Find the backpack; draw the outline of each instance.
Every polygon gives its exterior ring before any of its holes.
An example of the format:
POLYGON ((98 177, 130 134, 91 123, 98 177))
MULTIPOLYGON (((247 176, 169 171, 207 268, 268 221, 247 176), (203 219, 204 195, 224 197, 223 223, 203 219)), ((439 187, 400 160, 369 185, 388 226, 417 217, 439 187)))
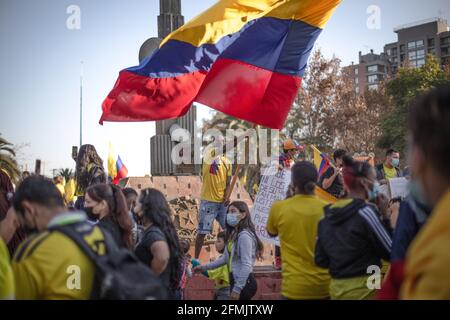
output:
POLYGON ((105 255, 99 255, 88 245, 83 236, 96 227, 82 221, 81 223, 54 226, 49 230, 61 232, 75 242, 78 246, 94 264, 96 268, 90 300, 156 300, 167 299, 167 290, 157 276, 131 252, 124 248, 119 248, 109 233, 102 229, 106 251, 105 255))

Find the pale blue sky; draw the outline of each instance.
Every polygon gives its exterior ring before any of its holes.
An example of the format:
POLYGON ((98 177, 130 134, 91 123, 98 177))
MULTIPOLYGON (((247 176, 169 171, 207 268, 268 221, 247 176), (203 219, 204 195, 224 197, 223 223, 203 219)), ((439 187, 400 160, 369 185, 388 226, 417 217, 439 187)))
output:
MULTIPOLYGON (((132 176, 150 173, 150 138, 154 133, 154 123, 106 123, 102 127, 98 123, 101 112, 101 103, 113 85, 120 70, 138 64, 138 49, 147 38, 157 35, 156 17, 159 13, 159 0, 0 0, 0 94, 0 134, 15 144, 27 144, 20 154, 20 163, 32 171, 36 157, 44 160, 47 175, 52 168, 74 167, 70 156, 72 145, 79 145, 79 85, 80 61, 84 61, 84 122, 83 143, 91 143, 96 146, 102 158, 106 161, 110 139, 132 176), (81 10, 81 30, 69 30, 66 26, 67 15, 66 10, 69 5, 78 5, 81 10)), ((335 55, 348 64, 358 59, 358 51, 367 52, 371 49, 379 53, 385 43, 396 41, 394 26, 438 16, 450 20, 450 1, 446 0, 378 0, 344 0, 319 38, 317 45, 321 47, 327 57, 335 55), (377 5, 381 11, 381 29, 371 30, 365 25, 369 16, 366 12, 369 5, 377 5)), ((182 0, 182 8, 186 21, 213 4, 216 0, 182 0)), ((199 111, 199 119, 209 116, 209 108, 201 107, 199 111)))

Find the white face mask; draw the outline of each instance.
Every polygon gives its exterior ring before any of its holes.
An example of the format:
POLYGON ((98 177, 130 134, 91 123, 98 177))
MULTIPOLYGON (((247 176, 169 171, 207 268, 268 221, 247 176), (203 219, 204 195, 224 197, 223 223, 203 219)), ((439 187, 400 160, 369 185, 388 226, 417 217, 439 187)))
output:
POLYGON ((230 213, 226 215, 226 221, 228 225, 232 227, 236 227, 240 221, 239 214, 234 213, 230 213))
POLYGON ((400 160, 396 158, 395 158, 393 159, 392 159, 391 163, 393 167, 397 167, 399 166, 399 162, 400 160))

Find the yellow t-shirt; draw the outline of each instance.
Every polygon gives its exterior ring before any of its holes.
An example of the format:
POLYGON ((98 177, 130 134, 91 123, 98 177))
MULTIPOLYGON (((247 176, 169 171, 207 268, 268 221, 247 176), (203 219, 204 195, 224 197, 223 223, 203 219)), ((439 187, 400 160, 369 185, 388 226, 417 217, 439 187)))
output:
POLYGON ((8 250, 6 245, 0 236, 0 300, 7 300, 14 299, 15 290, 13 273, 10 264, 10 259, 8 250))
POLYGON ((330 278, 328 270, 317 267, 314 262, 314 256, 318 224, 324 214, 324 207, 327 203, 319 199, 314 195, 310 196, 306 195, 296 195, 288 199, 275 202, 271 208, 267 224, 267 231, 271 234, 278 235, 280 240, 282 261, 282 295, 290 299, 321 299, 329 297, 329 290, 330 278))
MULTIPOLYGON (((95 271, 95 267, 89 259, 73 241, 58 231, 51 232, 46 231, 28 239, 20 246, 15 254, 12 265, 15 277, 16 291, 16 299, 39 300, 48 300, 77 299, 81 300, 90 299, 95 271)), ((103 234, 98 227, 95 227, 90 234, 85 236, 86 241, 94 247, 99 254, 104 254, 103 234)))
POLYGON ((408 300, 413 299, 426 300, 424 299, 442 300, 446 300, 450 299, 450 251, 448 247, 450 243, 450 187, 441 199, 433 211, 429 220, 412 243, 406 257, 405 272, 405 276, 400 293, 400 298, 408 300))
POLYGON ((389 168, 383 164, 383 168, 385 175, 385 179, 388 179, 397 178, 397 171, 395 167, 389 168))
POLYGON ((223 155, 215 157, 211 160, 205 159, 202 168, 202 177, 203 177, 201 193, 201 200, 205 200, 219 203, 224 201, 225 191, 227 183, 227 179, 231 177, 232 171, 232 167, 230 161, 223 155))

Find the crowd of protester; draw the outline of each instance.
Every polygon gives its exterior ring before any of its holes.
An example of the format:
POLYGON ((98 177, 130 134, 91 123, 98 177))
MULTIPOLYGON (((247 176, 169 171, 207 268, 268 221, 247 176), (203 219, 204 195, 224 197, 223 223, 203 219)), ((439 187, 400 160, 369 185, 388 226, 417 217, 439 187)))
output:
MULTIPOLYGON (((163 193, 153 187, 139 191, 107 183, 101 160, 93 146, 87 145, 80 150, 77 161, 75 199, 66 197, 63 180, 59 177, 51 180, 41 176, 25 174, 15 188, 6 173, 0 170, 0 299, 92 299, 97 291, 97 277, 105 277, 105 270, 100 268, 102 257, 110 259, 109 274, 115 276, 117 289, 142 285, 165 292, 166 299, 184 299, 187 281, 198 273, 214 281, 215 299, 248 300, 255 296, 258 286, 254 271, 255 262, 263 257, 264 247, 255 230, 248 205, 242 201, 228 201, 232 165, 217 145, 212 149, 209 161, 205 161, 202 172, 202 187, 197 238, 194 245, 194 259, 190 254, 191 242, 178 237, 170 207, 163 193), (220 256, 214 261, 199 261, 205 235, 212 232, 214 219, 218 221, 222 230, 216 237, 215 247, 220 256), (130 273, 138 274, 144 266, 149 277, 137 280, 130 273), (67 277, 76 275, 74 265, 82 276, 70 282, 67 277)), ((400 153, 393 149, 387 150, 384 162, 374 167, 367 162, 357 160, 340 148, 333 153, 334 162, 321 177, 313 163, 306 161, 293 162, 299 147, 291 140, 285 141, 279 163, 281 168, 291 169, 291 184, 286 199, 273 203, 267 222, 267 231, 270 236, 279 236, 282 280, 281 297, 288 299, 450 299, 450 166, 450 87, 438 87, 418 98, 411 107, 408 122, 410 142, 406 173, 400 169, 400 153), (405 176, 409 181, 409 195, 402 199, 389 199, 380 189, 392 179, 405 176), (328 203, 315 195, 317 185, 336 197, 336 202, 328 203)))

